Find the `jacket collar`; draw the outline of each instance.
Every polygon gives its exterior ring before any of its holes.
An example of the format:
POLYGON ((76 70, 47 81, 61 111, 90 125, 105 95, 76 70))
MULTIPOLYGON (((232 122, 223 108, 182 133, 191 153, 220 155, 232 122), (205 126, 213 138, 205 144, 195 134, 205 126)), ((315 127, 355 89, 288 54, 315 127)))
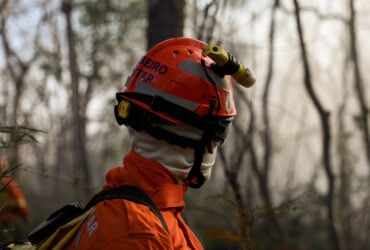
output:
POLYGON ((186 185, 178 184, 175 177, 164 167, 154 160, 142 157, 133 150, 131 150, 125 157, 123 161, 123 166, 114 168, 108 171, 106 178, 106 183, 102 189, 109 189, 124 185, 132 185, 138 187, 148 194, 159 209, 177 208, 182 210, 184 206, 184 194, 187 188, 186 185))

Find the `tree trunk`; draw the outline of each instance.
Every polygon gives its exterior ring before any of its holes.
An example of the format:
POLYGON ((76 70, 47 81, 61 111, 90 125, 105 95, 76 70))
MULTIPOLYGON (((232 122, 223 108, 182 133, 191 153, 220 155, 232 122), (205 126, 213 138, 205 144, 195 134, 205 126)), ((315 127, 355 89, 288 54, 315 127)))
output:
MULTIPOLYGON (((236 164, 230 163, 226 160, 226 156, 223 150, 219 147, 219 153, 225 175, 233 193, 235 202, 237 207, 238 215, 238 222, 240 229, 240 233, 243 238, 244 245, 245 249, 250 250, 252 249, 252 240, 251 236, 252 230, 253 216, 245 204, 244 200, 242 195, 241 188, 238 182, 238 178, 239 174, 238 171, 235 171, 235 167, 239 167, 236 164)), ((243 155, 243 151, 239 151, 237 157, 238 158, 243 155)))
POLYGON ((148 0, 148 16, 147 39, 147 48, 149 49, 159 42, 172 37, 176 37, 183 36, 184 20, 184 16, 185 0, 148 0))
POLYGON ((73 167, 76 171, 74 177, 78 184, 79 180, 80 172, 82 173, 82 177, 83 195, 89 195, 90 181, 90 174, 85 141, 85 126, 86 122, 84 116, 81 111, 80 102, 81 98, 79 92, 79 69, 77 59, 75 39, 71 21, 71 17, 73 6, 72 0, 64 0, 62 4, 62 10, 65 14, 66 26, 66 34, 68 45, 68 56, 71 85, 72 92, 71 95, 71 99, 73 138, 72 146, 73 154, 73 167))
MULTIPOLYGON (((2 42, 2 45, 5 57, 7 71, 8 71, 11 81, 13 82, 15 91, 12 106, 12 110, 9 125, 13 126, 17 126, 19 117, 21 113, 20 110, 20 102, 23 92, 25 81, 25 79, 31 64, 37 57, 36 51, 27 63, 21 59, 11 47, 9 39, 7 35, 7 18, 6 11, 2 11, 4 12, 0 12, 0 34, 2 42)), ((10 152, 8 157, 8 161, 12 164, 17 164, 19 156, 19 147, 17 143, 15 143, 10 152)), ((8 1, 4 0, 0 5, 0 9, 8 9, 8 1)), ((16 141, 13 135, 11 135, 10 141, 16 141)), ((5 126, 5 120, 4 123, 5 126)))
POLYGON ((301 53, 303 65, 304 73, 304 81, 305 87, 318 113, 320 119, 322 131, 322 157, 323 165, 327 180, 328 184, 328 188, 327 193, 325 200, 327 212, 327 220, 329 236, 330 241, 333 249, 337 250, 341 248, 340 247, 338 235, 335 223, 334 209, 335 187, 335 178, 331 161, 331 157, 330 153, 331 149, 331 133, 330 122, 329 118, 330 114, 327 110, 324 109, 314 90, 311 77, 310 66, 306 50, 300 16, 300 8, 297 0, 293 0, 295 8, 295 13, 297 29, 300 44, 301 48, 301 53))
POLYGON ((358 103, 360 108, 360 116, 359 122, 361 130, 363 137, 364 146, 368 164, 370 171, 370 137, 368 117, 369 109, 366 99, 366 90, 365 90, 360 69, 360 64, 358 56, 357 47, 357 37, 355 21, 356 21, 356 14, 354 6, 354 0, 349 0, 350 18, 348 24, 349 28, 350 40, 350 55, 353 65, 354 76, 355 82, 355 89, 357 96, 358 103))
MULTIPOLYGON (((264 152, 262 171, 260 171, 260 176, 259 180, 262 194, 264 199, 265 205, 268 209, 272 209, 273 203, 270 195, 269 184, 269 176, 270 174, 273 151, 269 113, 269 103, 268 103, 270 91, 270 87, 274 71, 274 51, 275 29, 275 21, 276 11, 279 6, 279 0, 276 0, 272 8, 271 13, 271 18, 269 38, 269 55, 267 68, 268 68, 264 89, 262 103, 263 118, 264 128, 263 132, 264 152)), ((272 212, 268 214, 271 231, 273 231, 276 238, 276 240, 283 241, 283 233, 280 226, 277 218, 275 214, 272 212)))

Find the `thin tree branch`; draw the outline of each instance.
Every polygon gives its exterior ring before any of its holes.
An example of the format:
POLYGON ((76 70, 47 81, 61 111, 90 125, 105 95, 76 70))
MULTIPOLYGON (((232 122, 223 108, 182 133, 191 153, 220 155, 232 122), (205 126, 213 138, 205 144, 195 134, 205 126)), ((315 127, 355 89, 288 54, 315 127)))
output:
POLYGON ((304 84, 307 91, 319 115, 322 129, 322 156, 323 164, 328 184, 328 189, 327 194, 325 199, 327 212, 328 225, 328 229, 330 237, 332 248, 337 250, 341 248, 340 247, 335 221, 334 211, 335 179, 332 166, 330 153, 331 149, 331 131, 329 117, 329 112, 325 110, 317 96, 314 90, 311 77, 310 66, 304 41, 303 32, 300 15, 300 9, 299 5, 298 0, 293 0, 295 8, 295 14, 297 30, 301 49, 301 53, 303 65, 304 75, 304 84))
POLYGON ((355 82, 355 89, 357 96, 358 104, 360 108, 360 112, 361 112, 359 121, 363 138, 363 142, 365 147, 365 152, 368 164, 370 170, 370 131, 368 118, 369 114, 369 108, 366 99, 366 94, 360 70, 360 65, 357 47, 356 19, 356 14, 354 6, 354 0, 349 0, 350 18, 348 24, 349 31, 350 35, 350 45, 351 57, 353 65, 354 74, 355 82))

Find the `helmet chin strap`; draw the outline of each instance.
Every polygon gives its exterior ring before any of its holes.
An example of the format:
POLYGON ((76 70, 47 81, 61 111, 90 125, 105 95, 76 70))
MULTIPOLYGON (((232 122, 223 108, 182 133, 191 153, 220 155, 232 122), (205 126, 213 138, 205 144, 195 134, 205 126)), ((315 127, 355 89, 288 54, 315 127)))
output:
POLYGON ((205 152, 206 148, 209 150, 211 149, 210 142, 211 144, 211 136, 209 133, 205 132, 202 137, 200 141, 198 141, 194 148, 194 161, 193 166, 187 177, 185 181, 188 185, 189 186, 193 188, 199 188, 204 184, 205 180, 205 178, 201 171, 201 166, 205 152))
MULTIPOLYGON (((205 183, 205 178, 201 171, 201 166, 205 152, 206 148, 212 154, 211 140, 212 142, 212 135, 208 132, 204 132, 202 137, 200 141, 195 145, 194 150, 194 163, 192 168, 188 176, 185 181, 190 187, 195 188, 199 188, 205 183)), ((214 80, 210 77, 205 66, 205 62, 202 58, 200 63, 203 69, 206 76, 212 84, 218 101, 217 106, 214 106, 214 103, 211 103, 209 113, 210 116, 215 109, 217 113, 221 108, 221 102, 219 93, 214 80)))
POLYGON ((204 132, 200 140, 196 140, 184 137, 165 130, 159 127, 155 127, 148 123, 142 128, 144 130, 155 138, 159 140, 163 140, 168 143, 177 145, 181 147, 190 147, 194 149, 194 162, 192 167, 185 181, 188 186, 192 188, 200 188, 204 183, 206 179, 201 171, 201 166, 203 161, 203 157, 206 149, 212 154, 212 148, 211 144, 212 140, 212 134, 208 132, 204 132))

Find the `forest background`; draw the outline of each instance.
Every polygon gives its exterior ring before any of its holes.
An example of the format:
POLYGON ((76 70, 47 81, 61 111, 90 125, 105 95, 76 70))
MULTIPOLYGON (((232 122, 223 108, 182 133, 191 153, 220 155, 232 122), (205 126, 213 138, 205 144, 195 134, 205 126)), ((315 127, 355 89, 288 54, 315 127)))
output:
POLYGON ((186 196, 187 204, 184 217, 208 249, 370 249, 370 150, 369 117, 370 83, 366 71, 370 64, 368 57, 370 28, 370 2, 363 0, 312 1, 302 0, 165 0, 161 1, 119 0, 0 0, 0 99, 1 155, 11 164, 20 164, 13 173, 25 194, 31 210, 26 232, 38 224, 57 208, 77 199, 84 204, 92 194, 100 190, 108 169, 121 164, 122 158, 130 148, 126 129, 115 124, 113 112, 115 93, 121 89, 132 66, 153 44, 166 38, 176 36, 188 36, 221 45, 254 71, 258 81, 251 89, 244 89, 234 85, 238 114, 229 138, 219 150, 211 181, 199 190, 189 190, 186 196), (31 133, 37 143, 4 143, 14 140, 19 133, 31 133))

